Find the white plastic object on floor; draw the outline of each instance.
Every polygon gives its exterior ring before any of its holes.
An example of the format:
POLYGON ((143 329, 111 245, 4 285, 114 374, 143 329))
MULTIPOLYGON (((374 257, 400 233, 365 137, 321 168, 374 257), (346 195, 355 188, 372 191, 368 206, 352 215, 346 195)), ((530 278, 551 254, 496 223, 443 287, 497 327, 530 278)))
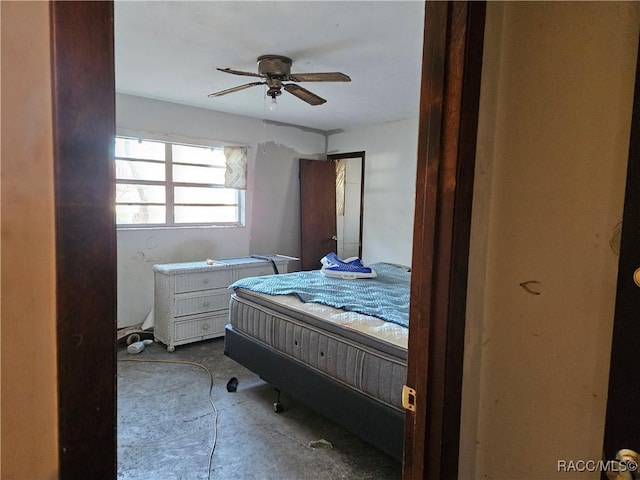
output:
POLYGON ((334 448, 331 442, 330 442, 325 439, 318 439, 320 440, 312 441, 308 442, 308 447, 312 449, 314 449, 322 446, 323 447, 327 447, 331 449, 333 449, 334 448))
POLYGON ((133 343, 127 347, 127 352, 130 354, 137 354, 144 350, 146 344, 141 341, 133 343))

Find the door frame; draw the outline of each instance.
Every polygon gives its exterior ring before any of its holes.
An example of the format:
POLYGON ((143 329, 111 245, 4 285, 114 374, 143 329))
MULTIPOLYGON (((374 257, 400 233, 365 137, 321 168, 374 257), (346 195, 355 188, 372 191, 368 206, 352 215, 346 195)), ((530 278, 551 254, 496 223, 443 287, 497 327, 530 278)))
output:
POLYGON ((486 6, 485 2, 426 2, 425 15, 422 85, 420 107, 410 311, 410 321, 407 374, 407 386, 414 390, 415 411, 407 410, 405 416, 405 437, 403 471, 404 479, 455 479, 458 473, 465 321, 471 216, 486 6))
POLYGON ((113 2, 79 2, 54 1, 50 5, 55 206, 56 270, 56 313, 58 388, 59 478, 87 478, 87 471, 95 478, 116 478, 116 280, 115 167, 113 159, 115 131, 115 82, 114 67, 113 2))
MULTIPOLYGON (((60 470, 60 478, 84 478, 88 470, 99 478, 116 478, 116 373, 115 350, 116 316, 116 230, 113 209, 114 182, 111 143, 115 133, 115 93, 113 43, 113 1, 54 2, 50 3, 53 88, 57 259, 57 322, 60 470)), ((464 308, 447 309, 448 302, 460 300, 463 306, 466 295, 466 271, 472 183, 485 4, 481 2, 440 2, 427 0, 425 11, 425 37, 421 89, 411 314, 412 328, 409 343, 408 383, 417 390, 417 412, 406 414, 404 478, 456 479, 460 412, 464 308), (458 181, 451 190, 447 182, 458 181)))

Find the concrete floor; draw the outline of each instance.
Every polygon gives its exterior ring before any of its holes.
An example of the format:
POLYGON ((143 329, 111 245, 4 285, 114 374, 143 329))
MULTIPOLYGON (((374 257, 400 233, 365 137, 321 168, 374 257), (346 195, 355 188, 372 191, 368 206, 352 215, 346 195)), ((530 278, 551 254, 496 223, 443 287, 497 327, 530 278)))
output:
POLYGON ((401 464, 285 395, 280 398, 286 410, 277 415, 272 408, 276 392, 259 377, 223 355, 223 338, 177 347, 174 353, 168 353, 162 344, 153 344, 137 355, 128 355, 123 345, 118 351, 118 478, 124 480, 215 479, 219 480, 236 479, 320 480, 325 479, 401 479, 401 464), (204 369, 188 364, 133 362, 123 360, 166 360, 198 363, 207 367, 213 376, 212 398, 217 411, 217 429, 214 430, 214 410, 209 400, 210 376, 204 369), (236 392, 228 393, 225 386, 232 376, 240 381, 236 392), (210 456, 215 430, 217 435, 214 453, 210 456), (313 444, 319 440, 326 440, 331 446, 323 442, 313 444))

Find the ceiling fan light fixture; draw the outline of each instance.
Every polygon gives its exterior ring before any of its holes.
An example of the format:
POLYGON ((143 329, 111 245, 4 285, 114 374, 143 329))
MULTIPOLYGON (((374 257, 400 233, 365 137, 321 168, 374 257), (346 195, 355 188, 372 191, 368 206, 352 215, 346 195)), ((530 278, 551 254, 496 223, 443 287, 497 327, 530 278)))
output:
POLYGON ((271 97, 271 101, 269 107, 271 111, 275 111, 277 108, 277 102, 276 98, 280 95, 282 94, 281 88, 280 84, 279 86, 270 86, 266 94, 267 96, 271 97))

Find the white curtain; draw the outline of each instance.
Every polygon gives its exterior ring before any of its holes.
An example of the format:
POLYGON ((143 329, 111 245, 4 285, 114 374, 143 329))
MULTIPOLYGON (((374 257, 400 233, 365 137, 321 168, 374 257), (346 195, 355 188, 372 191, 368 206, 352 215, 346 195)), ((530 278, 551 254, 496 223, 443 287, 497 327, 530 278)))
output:
POLYGON ((226 160, 225 187, 242 190, 246 190, 247 164, 247 147, 224 147, 224 153, 226 160))

